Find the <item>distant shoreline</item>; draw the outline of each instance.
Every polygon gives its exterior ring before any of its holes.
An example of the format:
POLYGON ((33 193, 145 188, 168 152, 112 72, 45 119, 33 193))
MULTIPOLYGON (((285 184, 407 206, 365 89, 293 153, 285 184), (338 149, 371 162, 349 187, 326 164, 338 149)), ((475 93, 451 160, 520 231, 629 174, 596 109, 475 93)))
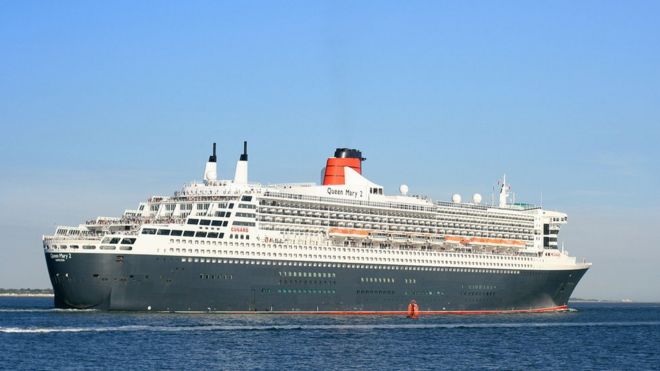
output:
POLYGON ((0 297, 53 297, 54 295, 53 290, 49 288, 43 289, 20 288, 16 289, 6 288, 0 288, 0 297))
POLYGON ((18 293, 17 293, 0 293, 0 297, 54 297, 54 294, 45 293, 41 294, 18 293))
POLYGON ((622 299, 618 300, 612 299, 585 299, 577 298, 575 299, 569 299, 569 303, 621 303, 625 304, 636 303, 644 303, 646 302, 639 301, 635 301, 628 299, 622 299))

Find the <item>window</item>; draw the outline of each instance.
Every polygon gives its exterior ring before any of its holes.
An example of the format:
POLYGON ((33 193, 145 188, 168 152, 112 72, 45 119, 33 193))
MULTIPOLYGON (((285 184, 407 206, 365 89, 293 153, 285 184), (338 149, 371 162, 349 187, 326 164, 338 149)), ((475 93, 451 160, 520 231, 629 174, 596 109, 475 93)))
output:
POLYGON ((216 232, 209 232, 207 236, 209 238, 216 238, 218 237, 218 233, 216 232))
POLYGON ((227 218, 231 217, 231 212, 227 212, 226 215, 227 218))
POLYGON ((249 222, 235 221, 231 224, 237 226, 250 226, 254 227, 255 226, 255 222, 249 222))
POLYGON ((202 219, 199 224, 200 225, 206 226, 210 225, 211 221, 210 220, 202 219))
POLYGON ((206 237, 207 233, 205 232, 198 231, 195 235, 195 237, 206 237))
POLYGON ((171 236, 180 236, 182 235, 182 231, 180 230, 172 230, 171 232, 171 236))
POLYGON ((197 225, 199 223, 199 219, 188 219, 188 220, 187 224, 192 225, 197 225))
POLYGON ((245 195, 241 197, 241 201, 245 201, 248 202, 252 201, 252 196, 250 195, 245 195))
POLYGON ((195 235, 194 231, 184 231, 183 234, 184 237, 193 237, 195 235))
POLYGON ((156 229, 149 228, 145 228, 142 230, 142 234, 151 235, 155 235, 156 233, 156 229))
POLYGON ((159 229, 157 233, 157 235, 168 235, 170 234, 170 230, 168 229, 159 229))
MULTIPOLYGON (((124 238, 123 240, 122 238, 121 244, 127 245, 126 244, 130 245, 134 243, 136 239, 134 238, 124 238)), ((73 249, 73 246, 72 247, 73 249)))
POLYGON ((211 224, 213 226, 222 226, 223 222, 219 220, 213 220, 211 224))

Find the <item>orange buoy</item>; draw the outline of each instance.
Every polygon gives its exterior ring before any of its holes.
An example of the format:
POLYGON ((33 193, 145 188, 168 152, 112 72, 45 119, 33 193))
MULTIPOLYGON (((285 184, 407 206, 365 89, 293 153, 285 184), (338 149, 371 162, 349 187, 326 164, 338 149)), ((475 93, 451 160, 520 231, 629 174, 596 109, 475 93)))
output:
POLYGON ((418 318, 419 314, 419 307, 415 300, 413 298, 409 304, 407 314, 408 312, 407 318, 416 319, 418 318))

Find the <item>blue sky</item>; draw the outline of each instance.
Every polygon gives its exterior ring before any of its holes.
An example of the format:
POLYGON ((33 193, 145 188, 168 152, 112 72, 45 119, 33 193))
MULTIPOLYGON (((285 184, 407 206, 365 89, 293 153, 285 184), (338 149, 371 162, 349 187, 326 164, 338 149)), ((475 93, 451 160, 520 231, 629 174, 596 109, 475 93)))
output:
POLYGON ((201 175, 212 141, 218 142, 221 178, 231 176, 244 139, 250 141, 251 179, 262 182, 317 181, 325 159, 337 146, 359 147, 367 157, 364 174, 394 193, 405 182, 413 192, 448 201, 452 193, 483 193, 488 200, 493 183, 506 172, 519 199, 567 212, 570 220, 560 235, 571 253, 595 262, 574 295, 615 299, 660 300, 659 246, 655 232, 660 224, 659 172, 660 106, 660 4, 656 2, 480 2, 291 1, 281 2, 18 2, 0 3, 0 123, 3 132, 0 149, 0 232, 4 235, 0 265, 0 287, 49 287, 40 239, 58 224, 76 224, 97 215, 117 215, 154 193, 167 194, 201 175))

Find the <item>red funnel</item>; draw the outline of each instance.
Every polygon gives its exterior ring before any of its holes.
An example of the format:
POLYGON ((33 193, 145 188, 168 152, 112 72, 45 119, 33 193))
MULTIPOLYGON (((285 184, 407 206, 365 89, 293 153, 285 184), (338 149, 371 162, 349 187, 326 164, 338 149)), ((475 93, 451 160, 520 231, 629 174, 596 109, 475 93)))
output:
POLYGON ((366 159, 361 157, 361 152, 357 150, 344 148, 338 148, 335 152, 335 157, 328 158, 326 165, 323 183, 323 185, 341 185, 345 184, 344 167, 350 167, 361 175, 361 162, 366 159))

